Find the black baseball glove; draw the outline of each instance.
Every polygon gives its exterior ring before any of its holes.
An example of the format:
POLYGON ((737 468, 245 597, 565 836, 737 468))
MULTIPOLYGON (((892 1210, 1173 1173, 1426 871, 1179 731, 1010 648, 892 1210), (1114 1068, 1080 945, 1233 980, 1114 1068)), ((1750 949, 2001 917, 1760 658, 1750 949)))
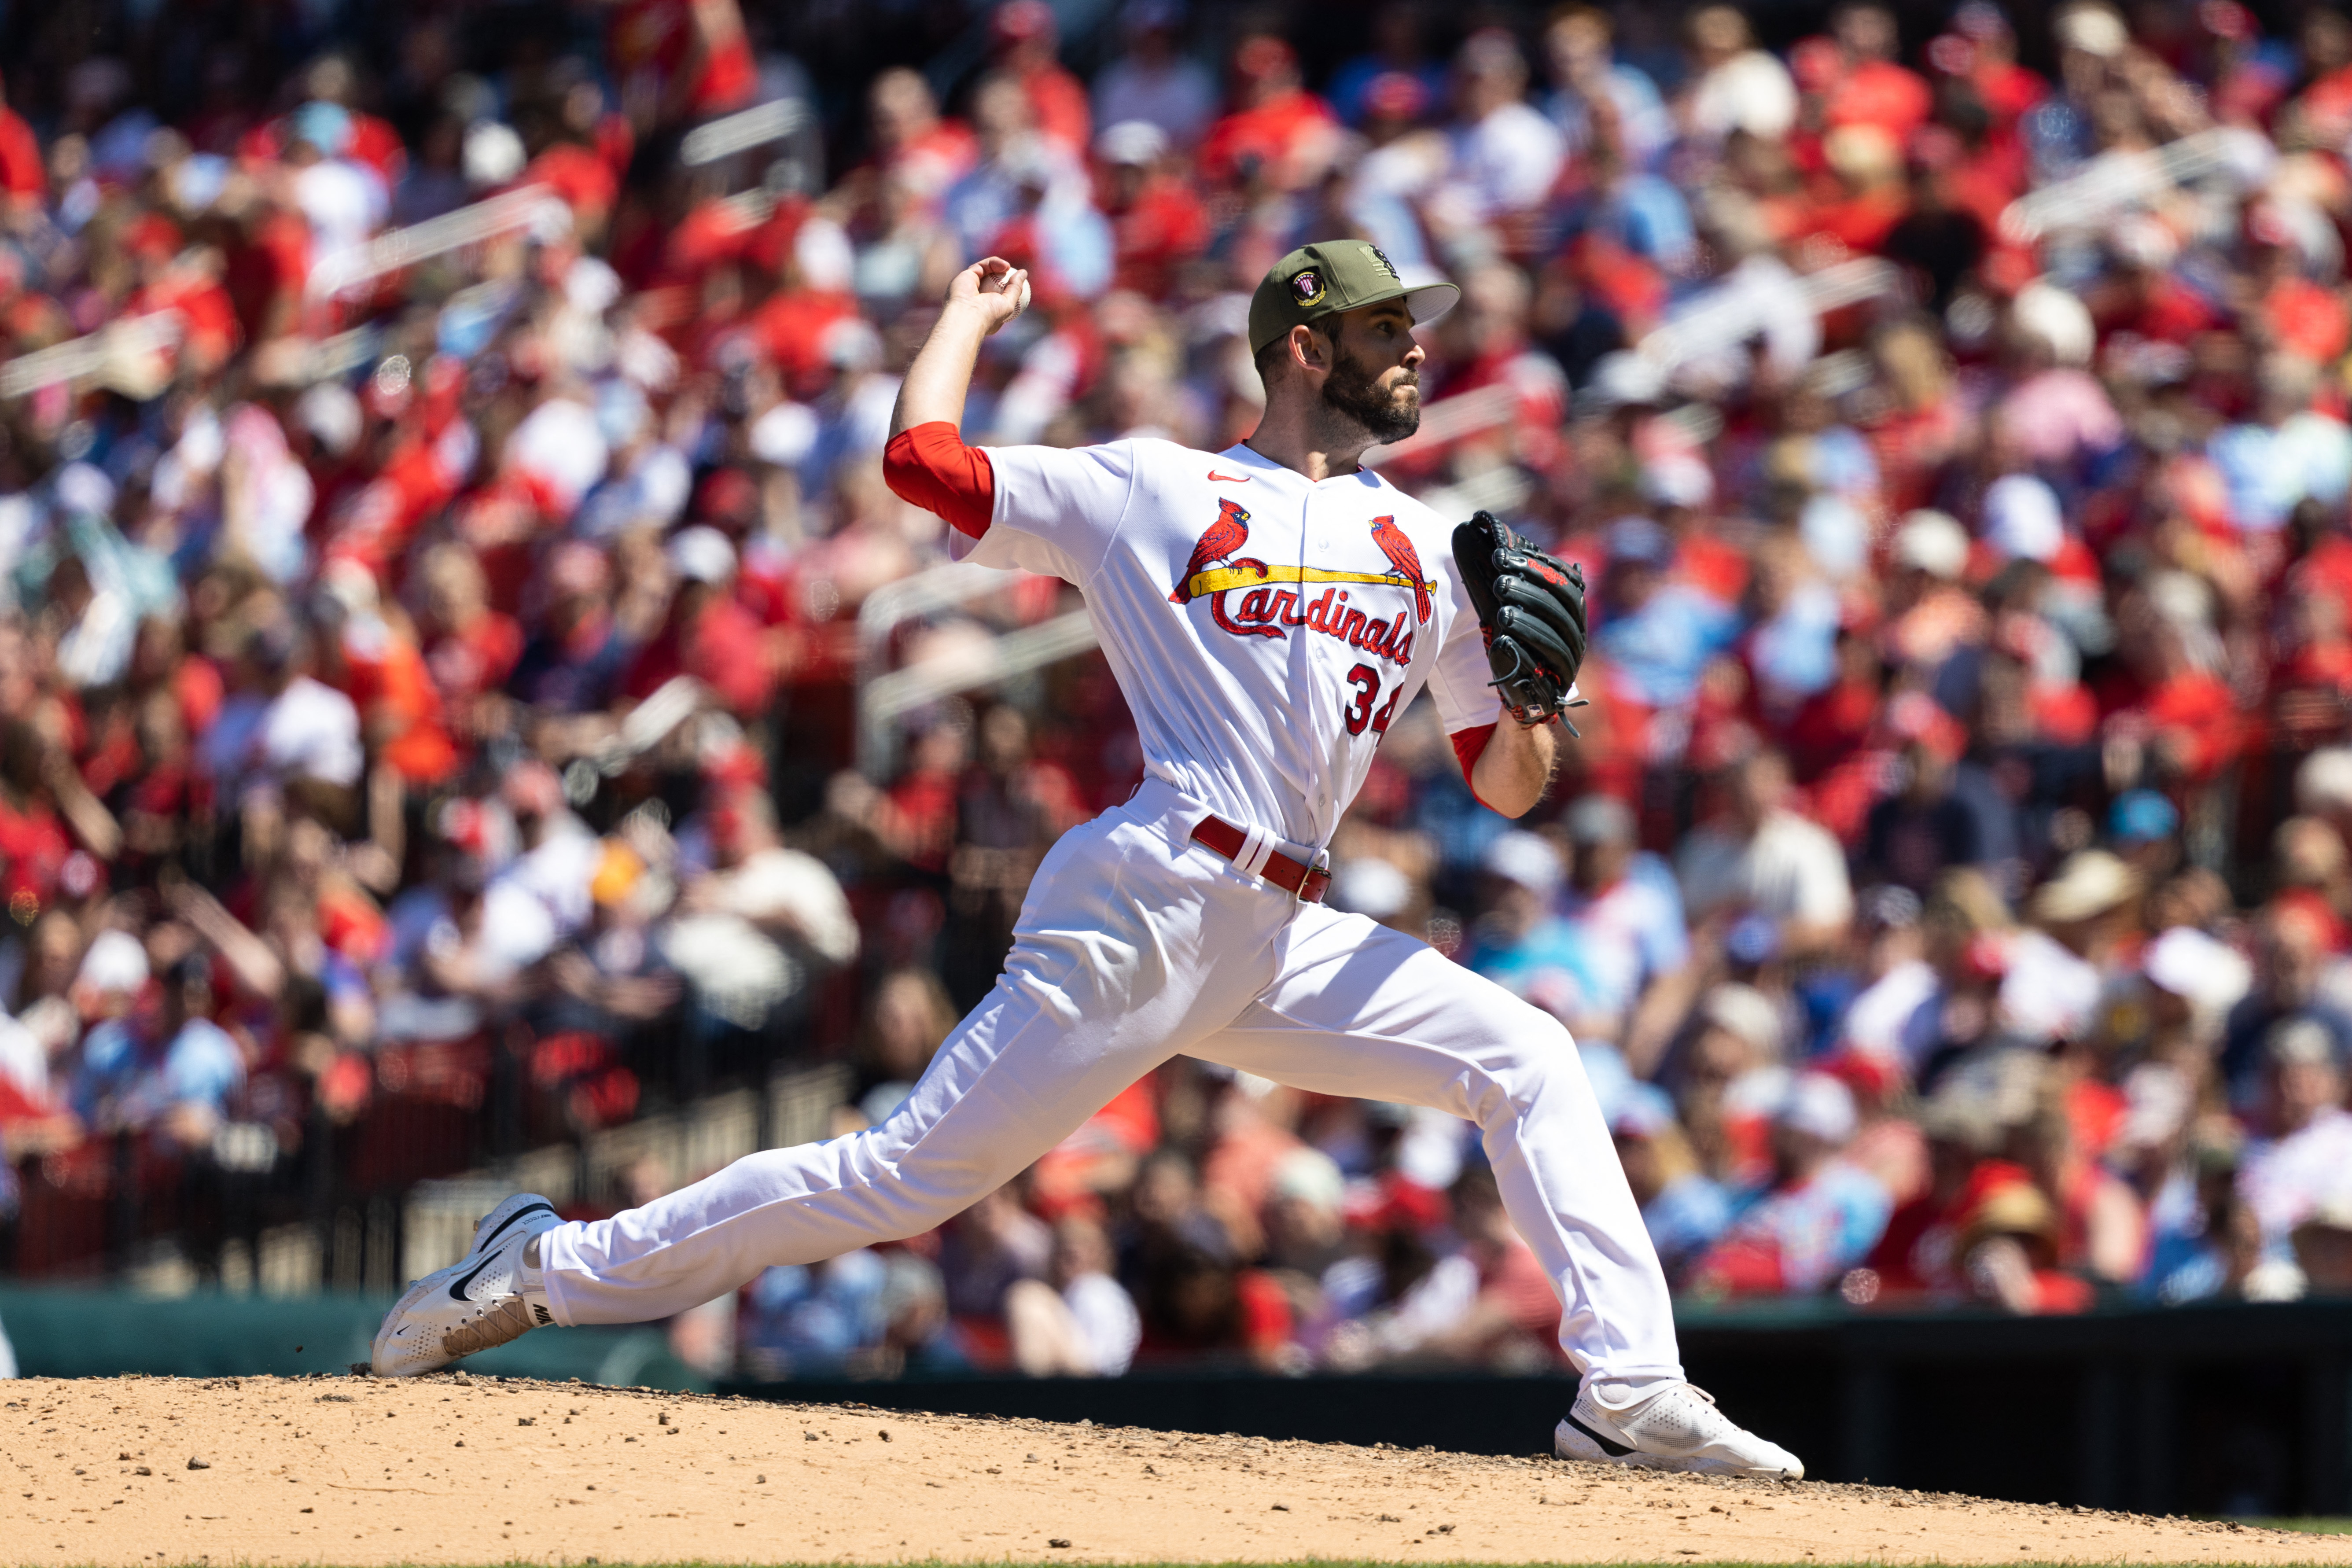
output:
POLYGON ((1539 550, 1483 510, 1454 531, 1453 552, 1478 615, 1495 679, 1491 682, 1517 723, 1529 726, 1560 716, 1564 708, 1585 705, 1583 699, 1567 700, 1589 642, 1585 586, 1580 565, 1563 563, 1539 550))

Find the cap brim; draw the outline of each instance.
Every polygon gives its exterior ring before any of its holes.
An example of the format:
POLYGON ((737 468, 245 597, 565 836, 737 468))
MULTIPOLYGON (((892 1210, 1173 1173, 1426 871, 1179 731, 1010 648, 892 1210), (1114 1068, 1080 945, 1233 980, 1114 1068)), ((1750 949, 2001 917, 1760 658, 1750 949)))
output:
POLYGON ((1444 315, 1458 303, 1461 294, 1460 287, 1451 282, 1437 282, 1408 288, 1402 292, 1414 326, 1424 325, 1444 315))

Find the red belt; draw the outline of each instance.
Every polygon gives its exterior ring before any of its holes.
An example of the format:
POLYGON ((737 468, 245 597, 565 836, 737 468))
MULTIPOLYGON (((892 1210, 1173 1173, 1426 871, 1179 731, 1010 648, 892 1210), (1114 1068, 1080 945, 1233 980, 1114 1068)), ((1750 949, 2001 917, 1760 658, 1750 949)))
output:
POLYGON ((1328 871, 1307 864, 1277 850, 1261 847, 1263 865, 1253 866, 1244 854, 1252 847, 1250 832, 1212 815, 1200 822, 1192 830, 1190 837, 1305 902, 1322 902, 1332 879, 1328 871))

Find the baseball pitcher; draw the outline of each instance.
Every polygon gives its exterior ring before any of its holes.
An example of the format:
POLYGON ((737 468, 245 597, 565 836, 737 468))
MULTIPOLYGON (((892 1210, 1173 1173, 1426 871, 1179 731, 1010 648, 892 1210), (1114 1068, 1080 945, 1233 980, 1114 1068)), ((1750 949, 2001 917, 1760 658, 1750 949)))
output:
POLYGON ((931 1229, 1017 1174, 1129 1084, 1180 1052, 1311 1091, 1437 1107, 1476 1124, 1511 1219, 1542 1264, 1562 1305, 1559 1339, 1581 1382, 1554 1439, 1560 1456, 1671 1469, 1796 1479, 1800 1459, 1730 1422, 1682 1375, 1667 1287, 1569 1034, 1556 1020, 1407 935, 1327 907, 1328 846, 1393 718, 1427 689, 1478 798, 1510 817, 1532 809, 1548 785, 1587 637, 1582 577, 1483 515, 1457 527, 1359 465, 1367 448, 1412 435, 1420 416, 1415 328, 1454 304, 1453 284, 1406 287, 1376 247, 1339 239, 1286 256, 1256 288, 1247 323, 1267 405, 1249 440, 1215 454, 1146 438, 1075 449, 965 447, 957 431, 981 343, 1026 302, 1026 275, 994 258, 964 269, 901 386, 885 470, 898 494, 942 516, 967 559, 1057 576, 1079 587, 1139 730, 1147 776, 1129 801, 1065 836, 1039 867, 998 984, 954 1031, 898 1111, 859 1134, 748 1156, 711 1177, 605 1221, 562 1224, 544 1198, 519 1194, 486 1216, 466 1259, 410 1287, 374 1339, 378 1375, 415 1375, 542 1326, 658 1320, 733 1290, 770 1265, 805 1263, 931 1229))

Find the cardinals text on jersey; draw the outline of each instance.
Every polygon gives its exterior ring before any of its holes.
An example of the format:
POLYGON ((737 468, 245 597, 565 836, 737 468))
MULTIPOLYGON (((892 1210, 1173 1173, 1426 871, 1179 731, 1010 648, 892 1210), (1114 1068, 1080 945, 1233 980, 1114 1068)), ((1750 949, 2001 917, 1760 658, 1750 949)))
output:
POLYGON ((1251 513, 1232 499, 1219 498, 1220 513, 1197 542, 1169 600, 1181 605, 1205 599, 1215 625, 1232 635, 1283 637, 1294 627, 1335 637, 1350 647, 1398 666, 1411 663, 1415 627, 1426 626, 1432 615, 1433 584, 1423 577, 1417 550, 1390 513, 1370 519, 1369 538, 1391 565, 1387 573, 1300 565, 1275 565, 1244 554, 1251 513), (1365 584, 1407 590, 1392 615, 1385 606, 1366 610, 1365 584))

